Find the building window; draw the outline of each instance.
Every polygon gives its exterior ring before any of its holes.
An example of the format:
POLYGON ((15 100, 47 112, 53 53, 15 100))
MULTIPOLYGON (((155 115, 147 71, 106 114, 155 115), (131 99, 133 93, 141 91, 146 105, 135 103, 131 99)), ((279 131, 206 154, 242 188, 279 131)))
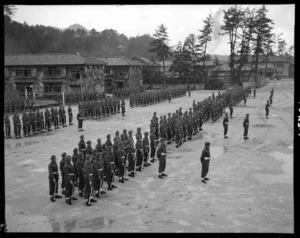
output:
POLYGON ((61 93, 61 84, 44 84, 44 92, 46 93, 50 93, 50 94, 52 93, 57 93, 55 94, 60 93, 61 93))
POLYGON ((61 85, 59 84, 55 85, 53 85, 53 92, 58 93, 62 92, 61 91, 61 85))
POLYGON ((31 70, 29 69, 16 69, 16 77, 18 78, 31 77, 31 70))
POLYGON ((48 68, 44 69, 44 76, 47 77, 52 77, 59 76, 61 75, 61 71, 60 67, 46 67, 48 68))
POLYGON ((126 77, 126 73, 124 72, 119 72, 118 75, 120 77, 126 77))
POLYGON ((105 68, 105 75, 110 75, 111 74, 111 70, 109 68, 105 68))
POLYGON ((71 79, 80 79, 80 71, 71 71, 71 79))

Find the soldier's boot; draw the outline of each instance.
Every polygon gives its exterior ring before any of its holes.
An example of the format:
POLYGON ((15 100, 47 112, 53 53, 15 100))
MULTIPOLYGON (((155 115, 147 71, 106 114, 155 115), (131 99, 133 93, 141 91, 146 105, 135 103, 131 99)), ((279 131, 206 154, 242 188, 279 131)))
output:
POLYGON ((78 198, 77 198, 73 196, 72 195, 72 200, 78 200, 78 198))
POLYGON ((88 199, 86 202, 86 206, 91 206, 91 202, 90 204, 88 199))
POLYGON ((138 167, 136 170, 136 171, 141 172, 141 167, 138 167))
POLYGON ((200 131, 204 130, 201 128, 203 127, 199 128, 200 131))
POLYGON ((153 163, 155 162, 154 157, 149 161, 153 163))
POLYGON ((177 143, 178 144, 174 147, 179 148, 179 144, 177 143))
POLYGON ((65 189, 63 187, 62 192, 62 194, 65 194, 65 189))
POLYGON ((113 183, 111 186, 113 188, 117 188, 117 185, 116 187, 113 183))
POLYGON ((56 193, 55 198, 61 199, 59 198, 62 198, 62 196, 61 196, 57 194, 56 193))
POLYGON ((151 164, 147 162, 147 165, 150 166, 151 166, 151 164))
POLYGON ((72 205, 71 198, 70 196, 67 200, 66 198, 66 203, 70 205, 72 205))
POLYGON ((80 191, 79 194, 80 197, 83 197, 83 191, 80 191))
POLYGON ((96 192, 96 197, 99 198, 100 198, 99 190, 97 191, 96 192))
POLYGON ((53 196, 49 198, 51 199, 50 200, 51 202, 55 202, 56 201, 53 196))
POLYGON ((146 167, 148 167, 148 164, 145 162, 143 166, 146 167))
POLYGON ((129 179, 125 176, 124 175, 123 180, 128 181, 129 179))
POLYGON ((113 190, 112 187, 112 185, 110 183, 108 186, 108 190, 113 190))
POLYGON ((133 177, 134 177, 134 173, 132 172, 131 171, 128 175, 128 176, 133 177))
POLYGON ((100 188, 100 194, 106 194, 106 192, 101 189, 103 188, 100 188))
POLYGON ((119 182, 124 183, 124 178, 119 177, 119 182))
POLYGON ((92 197, 90 200, 92 202, 97 202, 97 200, 92 197))

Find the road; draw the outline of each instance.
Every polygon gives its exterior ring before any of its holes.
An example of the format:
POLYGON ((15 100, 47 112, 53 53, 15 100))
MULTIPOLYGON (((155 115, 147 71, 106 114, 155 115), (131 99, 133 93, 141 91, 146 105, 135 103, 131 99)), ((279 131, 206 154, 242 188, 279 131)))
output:
MULTIPOLYGON (((155 110, 159 117, 182 107, 184 111, 191 107, 193 100, 200 101, 211 95, 213 91, 192 91, 191 98, 185 97, 175 99, 170 103, 166 102, 145 107, 127 108, 125 118, 119 114, 98 120, 84 121, 84 132, 78 132, 76 125, 29 138, 5 140, 5 183, 6 217, 9 232, 162 232, 268 232, 290 233, 294 232, 293 155, 293 128, 294 80, 284 79, 278 81, 273 81, 258 90, 255 100, 251 94, 245 107, 242 102, 234 108, 233 118, 229 122, 228 140, 223 138, 222 117, 215 123, 206 122, 203 127, 203 131, 177 149, 174 143, 167 146, 168 155, 166 172, 169 176, 162 180, 158 178, 158 166, 157 162, 123 184, 116 182, 118 188, 108 192, 106 183, 104 189, 107 193, 90 207, 86 207, 84 198, 80 198, 70 206, 62 198, 54 203, 49 201, 48 188, 48 165, 52 154, 56 155, 58 163, 63 151, 72 154, 73 148, 77 146, 81 134, 85 135, 86 140, 91 140, 93 148, 100 137, 104 142, 107 133, 114 135, 116 130, 131 129, 135 132, 139 125, 143 132, 149 129, 150 120, 155 110), (201 170, 200 155, 206 140, 211 142, 211 153, 210 170, 208 174, 210 181, 206 184, 201 183, 201 170), (264 105, 270 94, 271 88, 275 88, 269 119, 265 119, 264 105), (249 140, 244 141, 242 124, 246 113, 250 113, 249 140)), ((73 114, 77 115, 77 108, 73 106, 73 114)), ((78 189, 74 192, 78 198, 78 189)))

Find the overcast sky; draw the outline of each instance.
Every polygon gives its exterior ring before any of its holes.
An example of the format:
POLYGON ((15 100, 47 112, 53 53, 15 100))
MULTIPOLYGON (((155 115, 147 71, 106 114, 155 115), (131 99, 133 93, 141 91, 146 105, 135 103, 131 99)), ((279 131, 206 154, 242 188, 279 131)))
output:
MULTIPOLYGON (((15 5, 17 10, 13 20, 22 23, 26 21, 28 25, 40 25, 57 27, 63 29, 73 24, 77 23, 85 27, 89 30, 93 28, 97 31, 102 31, 105 29, 112 29, 129 37, 145 34, 153 35, 155 31, 160 24, 164 24, 167 28, 171 45, 175 45, 179 41, 183 42, 186 37, 191 33, 198 35, 198 30, 203 28, 203 21, 208 15, 211 10, 214 16, 215 25, 213 29, 213 40, 210 44, 208 50, 210 54, 229 54, 228 36, 218 36, 220 26, 223 22, 223 10, 228 9, 232 5, 124 5, 51 5, 35 6, 15 5)), ((292 4, 288 5, 265 5, 269 11, 267 16, 274 21, 274 30, 276 34, 283 33, 282 38, 287 42, 288 46, 294 45, 295 6, 292 4)), ((244 7, 257 8, 261 7, 261 5, 244 5, 244 7)))

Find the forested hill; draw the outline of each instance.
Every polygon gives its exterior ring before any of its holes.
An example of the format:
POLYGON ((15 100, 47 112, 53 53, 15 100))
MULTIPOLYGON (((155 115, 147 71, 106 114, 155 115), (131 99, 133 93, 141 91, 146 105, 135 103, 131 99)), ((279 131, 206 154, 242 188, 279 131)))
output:
POLYGON ((150 46, 150 42, 154 39, 148 34, 129 38, 123 34, 118 33, 116 30, 108 29, 98 32, 94 29, 87 31, 81 28, 75 29, 69 29, 62 30, 57 28, 44 26, 42 25, 30 26, 25 23, 21 24, 12 20, 7 16, 5 16, 5 54, 28 53, 59 52, 79 52, 86 55, 95 56, 100 55, 104 57, 109 56, 118 56, 120 55, 130 57, 136 55, 149 58, 153 58, 153 53, 148 52, 150 46))

